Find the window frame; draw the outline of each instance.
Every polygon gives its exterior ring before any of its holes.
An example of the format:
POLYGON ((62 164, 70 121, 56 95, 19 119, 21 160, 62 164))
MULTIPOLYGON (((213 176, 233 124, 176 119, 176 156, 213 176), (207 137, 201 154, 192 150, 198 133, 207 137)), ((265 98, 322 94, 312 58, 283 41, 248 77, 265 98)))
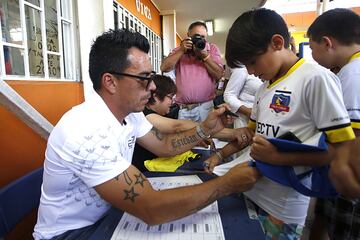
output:
POLYGON ((136 17, 129 11, 123 6, 121 4, 114 0, 113 3, 114 10, 113 11, 114 16, 113 17, 114 23, 114 28, 118 27, 119 29, 126 28, 130 30, 135 31, 140 33, 148 39, 150 46, 149 55, 151 62, 152 70, 158 73, 161 72, 160 68, 161 62, 162 44, 161 37, 155 33, 155 32, 136 17), (130 21, 134 24, 131 26, 130 21), (117 19, 114 15, 117 14, 117 19), (118 22, 115 22, 116 18, 118 22), (128 25, 126 22, 128 19, 128 25), (137 26, 137 29, 134 27, 137 26))
MULTIPOLYGON (((76 24, 75 1, 67 0, 55 0, 57 12, 56 18, 58 35, 58 51, 56 52, 48 50, 46 30, 45 1, 47 0, 40 0, 40 6, 35 5, 25 0, 19 0, 19 5, 20 19, 22 38, 22 45, 7 42, 1 38, 0 41, 0 63, 1 69, 0 76, 0 80, 23 80, 46 81, 51 81, 80 82, 80 75, 76 70, 80 63, 78 59, 79 55, 76 51, 77 43, 75 42, 76 36, 76 24), (41 50, 44 70, 44 76, 31 76, 30 72, 29 51, 26 19, 25 12, 26 6, 40 12, 40 21, 42 48, 41 50), (4 50, 4 46, 20 49, 23 51, 24 75, 20 75, 6 74, 4 50), (59 77, 50 76, 48 58, 49 55, 59 57, 60 70, 59 77), (63 9, 68 10, 68 17, 64 16, 61 7, 61 5, 63 9), (68 41, 64 43, 64 37, 68 33, 68 41), (67 24, 71 27, 66 30, 62 27, 67 24), (68 76, 65 77, 65 69, 67 69, 68 76), (64 60, 65 56, 68 56, 69 61, 64 60), (68 31, 65 35, 64 31, 68 31), (67 44, 66 47, 62 44, 67 44)), ((0 36, 2 36, 2 27, 0 27, 0 36)))

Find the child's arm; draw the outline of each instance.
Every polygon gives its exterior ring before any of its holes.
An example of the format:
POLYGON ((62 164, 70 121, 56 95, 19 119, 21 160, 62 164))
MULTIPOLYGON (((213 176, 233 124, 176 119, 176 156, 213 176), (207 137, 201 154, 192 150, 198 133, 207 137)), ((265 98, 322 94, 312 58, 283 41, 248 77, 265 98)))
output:
POLYGON ((223 162, 225 158, 226 158, 235 153, 241 150, 246 147, 249 143, 250 142, 244 142, 240 145, 238 141, 233 141, 224 146, 224 147, 213 154, 206 160, 204 162, 204 168, 205 172, 212 173, 214 169, 215 166, 223 162))
POLYGON ((343 194, 350 197, 355 198, 360 198, 360 137, 360 133, 359 129, 353 129, 357 137, 354 141, 349 141, 350 147, 349 145, 350 150, 347 155, 343 152, 337 151, 337 155, 331 162, 330 177, 336 189, 343 194))
MULTIPOLYGON (((334 144, 328 143, 328 151, 322 152, 281 152, 277 150, 277 148, 262 136, 256 135, 253 139, 250 156, 256 160, 260 160, 264 162, 279 165, 288 165, 295 166, 299 165, 304 166, 311 166, 324 165, 329 164, 335 151, 334 144)), ((336 145, 342 145, 346 143, 336 143, 336 145)))

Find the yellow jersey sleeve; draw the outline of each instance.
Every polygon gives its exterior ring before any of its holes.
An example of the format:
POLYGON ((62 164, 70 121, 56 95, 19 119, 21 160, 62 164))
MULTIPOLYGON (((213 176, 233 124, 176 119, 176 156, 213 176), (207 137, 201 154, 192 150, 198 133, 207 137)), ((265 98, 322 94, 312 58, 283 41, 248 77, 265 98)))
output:
POLYGON ((346 141, 355 139, 355 134, 351 126, 350 125, 342 128, 341 128, 329 130, 325 131, 327 138, 330 143, 334 143, 346 141))

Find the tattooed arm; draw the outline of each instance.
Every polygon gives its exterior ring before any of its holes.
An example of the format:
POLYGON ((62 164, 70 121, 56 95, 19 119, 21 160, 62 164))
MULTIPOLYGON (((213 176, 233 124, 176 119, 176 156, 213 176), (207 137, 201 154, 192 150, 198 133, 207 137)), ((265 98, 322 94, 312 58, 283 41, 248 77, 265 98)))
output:
MULTIPOLYGON (((176 133, 162 134, 158 129, 154 127, 151 131, 144 136, 137 139, 137 143, 149 150, 155 154, 162 157, 173 156, 177 154, 182 153, 190 149, 195 146, 204 139, 196 132, 196 127, 176 133)), ((221 108, 211 111, 205 121, 199 124, 201 128, 205 135, 213 135, 218 132, 222 130, 224 126, 221 118, 226 116, 222 116, 225 110, 225 107, 219 107, 221 108)))
POLYGON ((173 133, 180 132, 191 129, 197 126, 199 123, 190 120, 186 120, 174 119, 162 116, 156 113, 152 113, 147 115, 146 116, 147 120, 156 128, 161 132, 165 134, 169 133, 173 133))
POLYGON ((139 218, 150 225, 159 224, 177 219, 193 213, 203 208, 217 199, 234 192, 242 192, 251 188, 258 178, 259 175, 256 169, 243 164, 244 165, 238 165, 233 168, 225 175, 201 184, 159 191, 154 190, 144 175, 132 165, 125 171, 113 179, 106 182, 95 187, 96 191, 100 194, 102 198, 114 206, 139 218))
MULTIPOLYGON (((162 116, 156 113, 153 113, 146 115, 147 120, 157 129, 163 134, 176 133, 180 133, 187 130, 191 129, 197 126, 200 123, 189 120, 184 120, 174 119, 162 116)), ((238 140, 240 144, 244 135, 247 136, 247 139, 251 139, 254 135, 254 131, 245 127, 246 128, 239 128, 235 129, 225 128, 218 132, 213 135, 213 137, 226 141, 231 142, 229 141, 238 140)))
POLYGON ((190 149, 196 145, 203 140, 196 132, 195 128, 179 133, 169 134, 162 134, 157 128, 153 127, 149 133, 142 137, 137 140, 137 144, 138 143, 152 152, 158 156, 162 157, 173 156, 177 154, 182 153, 190 149))

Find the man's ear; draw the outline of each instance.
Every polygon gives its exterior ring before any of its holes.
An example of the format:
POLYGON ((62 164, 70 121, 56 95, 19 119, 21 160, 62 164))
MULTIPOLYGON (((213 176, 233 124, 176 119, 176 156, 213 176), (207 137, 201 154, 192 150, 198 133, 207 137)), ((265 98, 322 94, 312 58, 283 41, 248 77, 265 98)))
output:
POLYGON ((284 48, 284 42, 285 42, 283 37, 279 34, 274 34, 271 39, 271 44, 270 42, 271 47, 275 50, 280 50, 284 48))
POLYGON ((102 82, 102 86, 104 89, 105 90, 111 94, 114 94, 116 91, 117 79, 112 75, 108 73, 104 73, 106 74, 103 74, 101 81, 102 82))

